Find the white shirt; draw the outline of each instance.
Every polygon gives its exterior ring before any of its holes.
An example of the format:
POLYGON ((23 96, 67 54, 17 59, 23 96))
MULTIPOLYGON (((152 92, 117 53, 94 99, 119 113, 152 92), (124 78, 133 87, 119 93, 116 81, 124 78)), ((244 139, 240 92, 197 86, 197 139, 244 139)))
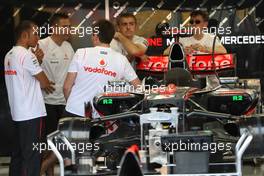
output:
MULTIPOLYGON (((201 40, 196 40, 192 35, 191 37, 179 38, 179 42, 183 45, 184 48, 188 46, 198 44, 211 48, 213 47, 213 42, 215 35, 210 34, 208 33, 204 33, 203 38, 199 39, 201 40)), ((218 37, 216 39, 215 46, 220 46, 222 45, 218 37)), ((198 51, 195 53, 193 54, 207 54, 209 53, 205 53, 203 52, 198 51)))
MULTIPOLYGON (((115 39, 113 39, 110 44, 110 47, 114 50, 126 56, 128 55, 128 53, 121 42, 120 42, 115 39)), ((139 44, 146 48, 148 47, 148 42, 145 38, 135 35, 134 35, 132 39, 132 42, 135 44, 139 44)))
POLYGON ((109 81, 124 79, 130 82, 130 81, 135 80, 137 76, 131 65, 128 61, 126 57, 115 51, 110 48, 102 47, 95 47, 89 48, 78 49, 75 54, 69 68, 69 72, 76 72, 77 76, 68 99, 66 107, 66 111, 80 116, 84 116, 84 104, 92 100, 98 94, 103 92, 105 84, 106 86, 109 81))
POLYGON ((49 94, 43 91, 44 99, 46 104, 57 105, 65 105, 66 103, 63 92, 63 86, 68 70, 71 61, 74 54, 74 50, 69 42, 65 41, 60 45, 62 46, 57 45, 52 39, 51 37, 47 37, 47 38, 40 40, 39 43, 40 48, 43 50, 44 54, 43 60, 41 66, 50 81, 54 82, 55 84, 54 86, 55 90, 53 93, 49 94))
POLYGON ((43 98, 41 91, 40 85, 39 81, 33 76, 41 72, 42 70, 39 64, 35 55, 30 52, 25 48, 21 46, 15 46, 6 54, 4 63, 5 67, 5 79, 8 95, 9 103, 11 111, 12 119, 15 121, 22 121, 29 120, 40 117, 46 116, 46 111, 43 98))
MULTIPOLYGON (((110 44, 110 47, 114 50, 122 54, 127 57, 128 55, 128 53, 121 42, 120 42, 115 39, 113 39, 110 44)), ((134 35, 132 39, 132 42, 135 44, 139 44, 146 48, 148 47, 148 41, 143 37, 139 37, 141 36, 134 35)), ((135 66, 135 61, 134 61, 131 63, 134 68, 135 66)))

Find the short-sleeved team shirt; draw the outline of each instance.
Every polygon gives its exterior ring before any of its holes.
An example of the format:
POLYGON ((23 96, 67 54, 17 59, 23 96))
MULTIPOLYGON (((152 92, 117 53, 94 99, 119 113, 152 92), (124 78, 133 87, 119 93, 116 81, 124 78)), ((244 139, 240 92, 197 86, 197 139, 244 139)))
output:
POLYGON ((77 73, 77 76, 67 101, 66 107, 66 111, 80 116, 84 116, 84 104, 92 100, 96 95, 104 91, 104 86, 108 84, 108 80, 109 81, 124 79, 130 82, 130 81, 135 80, 137 76, 134 70, 131 65, 128 61, 126 57, 110 48, 97 46, 99 47, 84 48, 77 50, 70 65, 68 72, 73 72, 77 73))
POLYGON ((41 72, 42 70, 34 54, 33 54, 25 48, 21 46, 15 46, 6 54, 4 63, 5 69, 5 80, 8 94, 8 98, 11 111, 12 119, 15 121, 24 121, 29 120, 40 117, 46 116, 46 111, 42 94, 39 81, 33 76, 41 72))

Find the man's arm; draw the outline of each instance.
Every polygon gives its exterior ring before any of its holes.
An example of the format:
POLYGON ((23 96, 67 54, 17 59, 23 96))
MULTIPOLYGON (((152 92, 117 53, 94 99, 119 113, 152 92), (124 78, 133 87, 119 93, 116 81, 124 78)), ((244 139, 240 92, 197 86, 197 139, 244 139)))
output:
MULTIPOLYGON (((211 47, 204 46, 200 44, 194 44, 196 45, 191 45, 192 49, 203 52, 207 53, 211 53, 213 52, 213 48, 211 47)), ((214 53, 217 54, 223 54, 227 53, 227 52, 223 45, 217 45, 216 47, 215 45, 214 53)))
POLYGON ((141 81, 137 78, 129 82, 132 86, 133 85, 135 88, 139 88, 137 87, 141 86, 141 81))
POLYGON ((49 80, 41 68, 37 59, 35 55, 29 52, 28 52, 25 57, 23 65, 22 65, 25 70, 26 70, 40 82, 40 86, 47 94, 51 93, 55 90, 53 86, 51 86, 55 84, 49 80))
POLYGON ((140 85, 141 87, 141 82, 138 78, 138 76, 137 76, 135 71, 132 67, 130 63, 128 61, 124 56, 121 57, 124 57, 124 66, 122 74, 122 77, 124 77, 126 81, 127 80, 135 89, 139 88, 140 85))
POLYGON ((140 44, 134 43, 119 32, 116 32, 115 36, 113 37, 120 42, 121 42, 125 49, 128 53, 130 55, 139 57, 140 56, 144 55, 145 51, 146 53, 147 48, 140 44))
POLYGON ((146 62, 149 61, 149 56, 145 54, 139 57, 142 62, 146 62))
MULTIPOLYGON (((226 54, 227 52, 227 51, 223 45, 220 45, 215 47, 215 51, 213 51, 217 54, 226 54)), ((211 52, 212 54, 212 51, 211 52)))
POLYGON ((167 55, 165 56, 169 55, 169 54, 171 47, 171 46, 168 47, 164 50, 163 55, 167 55))
POLYGON ((64 96, 66 100, 67 101, 70 94, 73 86, 75 82, 77 76, 78 70, 78 61, 79 55, 81 51, 82 50, 77 50, 73 57, 73 58, 69 67, 68 72, 66 78, 64 82, 63 90, 64 96))
POLYGON ((43 59, 44 55, 44 54, 43 50, 39 47, 39 43, 38 43, 35 50, 32 48, 31 47, 31 52, 35 55, 40 65, 41 64, 42 64, 43 59))
POLYGON ((77 72, 68 72, 68 73, 65 80, 63 88, 64 96, 67 102, 67 100, 70 94, 76 78, 77 74, 77 72))
MULTIPOLYGON (((227 51, 223 45, 222 44, 218 37, 216 37, 215 42, 215 47, 214 52, 217 54, 226 54, 227 52, 227 51)), ((209 50, 210 53, 212 53, 212 46, 209 50)))
POLYGON ((47 77, 43 71, 41 71, 41 72, 33 76, 40 82, 40 84, 41 88, 48 94, 53 92, 55 90, 53 86, 51 86, 55 84, 54 83, 50 81, 49 81, 47 77))
MULTIPOLYGON (((212 53, 212 48, 200 45, 201 44, 194 44, 196 45, 191 45, 189 48, 189 46, 184 48, 185 54, 189 54, 193 51, 190 50, 194 50, 203 52, 208 53, 212 53)), ((227 52, 224 46, 222 45, 217 45, 219 46, 215 46, 215 51, 214 49, 215 54, 226 54, 227 52)), ((169 55, 169 54, 171 47, 170 45, 163 53, 163 55, 169 55)))

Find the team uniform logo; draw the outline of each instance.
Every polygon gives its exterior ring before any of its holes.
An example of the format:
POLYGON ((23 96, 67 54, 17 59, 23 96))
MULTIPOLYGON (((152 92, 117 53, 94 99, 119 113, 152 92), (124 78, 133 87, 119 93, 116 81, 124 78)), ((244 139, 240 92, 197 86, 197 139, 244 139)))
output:
POLYGON ((100 67, 104 67, 107 66, 107 62, 103 59, 100 59, 99 64, 100 67))
POLYGON ((105 68, 107 65, 107 61, 106 63, 105 59, 100 59, 98 65, 99 63, 99 67, 95 67, 94 69, 94 67, 84 66, 84 71, 86 72, 90 72, 102 74, 113 77, 116 77, 117 75, 117 73, 115 71, 109 70, 105 68))
POLYGON ((6 64, 6 66, 9 68, 5 70, 4 73, 6 75, 17 75, 17 71, 13 69, 10 69, 10 61, 8 60, 6 64))
POLYGON ((105 51, 100 51, 100 54, 106 55, 109 54, 105 51))
POLYGON ((69 58, 67 54, 65 52, 64 59, 65 60, 69 60, 69 58))

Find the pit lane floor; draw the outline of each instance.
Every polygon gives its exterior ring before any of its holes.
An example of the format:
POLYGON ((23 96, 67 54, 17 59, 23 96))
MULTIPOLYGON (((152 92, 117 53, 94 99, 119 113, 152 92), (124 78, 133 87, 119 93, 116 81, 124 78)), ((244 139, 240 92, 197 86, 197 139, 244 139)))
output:
MULTIPOLYGON (((243 165, 243 176, 264 176, 264 163, 261 164, 263 165, 255 166, 252 164, 254 163, 248 163, 248 162, 243 165)), ((10 158, 8 157, 0 157, 0 175, 3 176, 8 176, 8 165, 10 161, 10 158)), ((55 169, 55 176, 59 176, 59 170, 58 165, 55 169)))

